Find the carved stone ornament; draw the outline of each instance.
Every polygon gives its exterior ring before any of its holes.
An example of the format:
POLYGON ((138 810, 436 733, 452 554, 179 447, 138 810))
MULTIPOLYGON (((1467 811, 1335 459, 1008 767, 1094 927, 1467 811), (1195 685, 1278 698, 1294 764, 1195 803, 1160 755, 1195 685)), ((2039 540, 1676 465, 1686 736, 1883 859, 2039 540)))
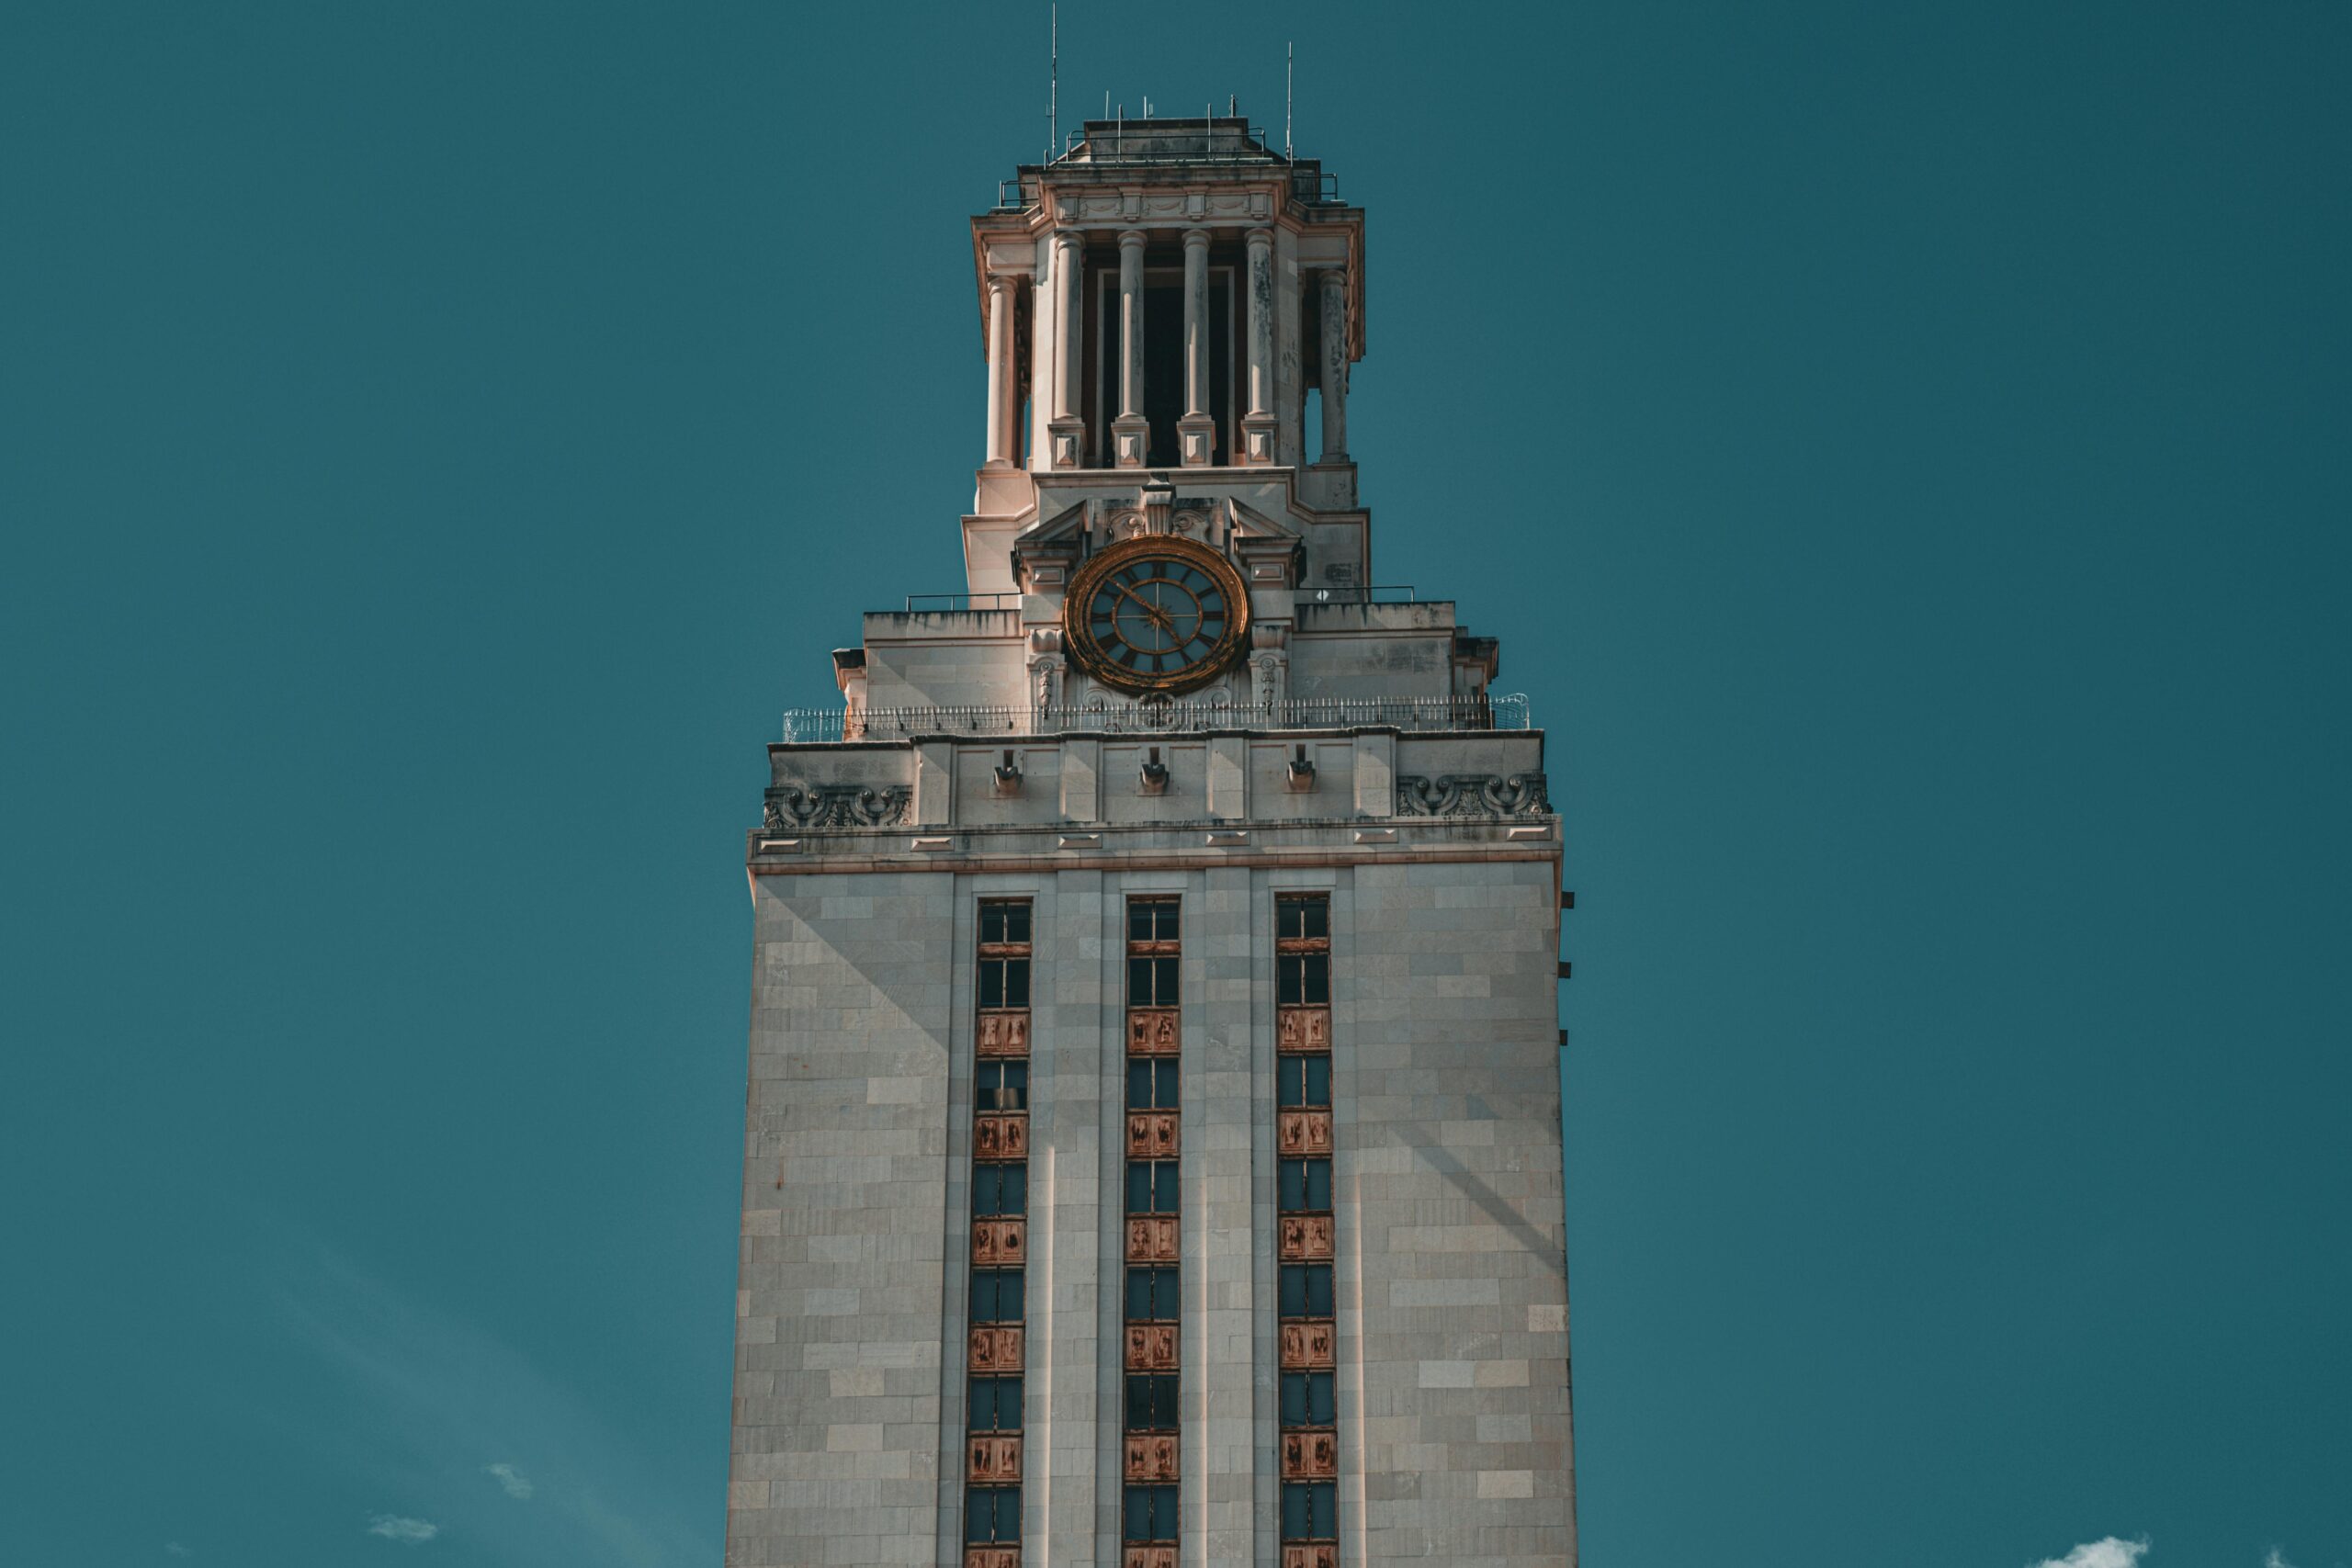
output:
POLYGON ((780 832, 796 828, 876 827, 902 824, 911 801, 911 786, 891 785, 877 788, 854 784, 782 785, 766 792, 763 827, 780 832))
POLYGON ((1397 814, 1401 816, 1461 817, 1541 815, 1550 812, 1545 773, 1532 773, 1505 776, 1490 774, 1448 774, 1432 779, 1424 775, 1398 774, 1396 780, 1397 814))

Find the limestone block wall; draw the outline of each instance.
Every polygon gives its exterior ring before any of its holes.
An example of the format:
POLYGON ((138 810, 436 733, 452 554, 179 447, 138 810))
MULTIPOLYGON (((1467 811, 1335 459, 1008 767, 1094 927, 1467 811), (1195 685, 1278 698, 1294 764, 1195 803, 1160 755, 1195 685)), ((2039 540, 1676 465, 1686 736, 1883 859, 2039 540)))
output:
POLYGON ((1554 863, 1358 866, 1334 907, 1334 1091, 1338 1237, 1342 1562, 1367 1563, 1443 1562, 1456 1568, 1563 1568, 1574 1559, 1564 1224, 1556 1043, 1557 872, 1554 863))
POLYGON ((1272 908, 1280 893, 1322 891, 1331 898, 1340 1562, 1563 1568, 1573 1562, 1566 1315, 1555 1044, 1556 860, 1472 858, 1409 863, 808 874, 755 876, 756 951, 729 1568, 961 1562, 974 919, 981 897, 1027 897, 1035 911, 1023 1560, 1109 1567, 1119 1562, 1125 900, 1135 894, 1182 899, 1182 1562, 1191 1568, 1280 1562, 1272 908))
POLYGON ((944 1250, 949 1194, 951 989, 959 913, 947 874, 887 874, 754 879, 755 947, 727 1557, 729 1568, 800 1568, 821 1563, 918 1564, 933 1562, 937 1516, 944 1250))

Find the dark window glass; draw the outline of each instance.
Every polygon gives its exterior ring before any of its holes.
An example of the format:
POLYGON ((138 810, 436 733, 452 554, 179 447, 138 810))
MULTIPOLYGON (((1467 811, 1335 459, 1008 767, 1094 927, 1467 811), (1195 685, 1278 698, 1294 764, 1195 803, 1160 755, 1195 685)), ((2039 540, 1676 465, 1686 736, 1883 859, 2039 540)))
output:
POLYGON ((1174 1268, 1131 1268, 1126 1270, 1126 1320, 1131 1321, 1172 1321, 1179 1316, 1179 1270, 1174 1268))
POLYGON ((1283 1005, 1328 1005, 1329 1001, 1329 954, 1321 953, 1279 954, 1276 960, 1277 1002, 1283 1005))
POLYGON ((1336 1540, 1336 1483, 1327 1481, 1301 1483, 1284 1483, 1282 1488, 1283 1539, 1286 1540, 1336 1540))
POLYGON ((1311 898, 1283 898, 1277 901, 1277 936, 1282 939, 1329 939, 1329 901, 1321 897, 1311 898))
POLYGON ((1178 1488, 1173 1485, 1129 1485, 1125 1488, 1124 1539, 1129 1542, 1172 1542, 1178 1540, 1178 1488))
POLYGON ((1309 1159, 1282 1159, 1279 1166, 1278 1207, 1284 1213, 1324 1212, 1331 1209, 1331 1162, 1327 1158, 1309 1159))
POLYGON ((1167 1431, 1177 1429, 1179 1381, 1175 1374, 1129 1374, 1126 1378, 1125 1428, 1130 1431, 1167 1431))
POLYGON ((1031 906, 1026 902, 983 902, 980 906, 980 941, 984 943, 1027 943, 1031 942, 1031 906))
POLYGON ((1179 919, 1180 903, 1171 899, 1131 899, 1128 904, 1128 941, 1133 942, 1174 942, 1180 939, 1179 919))
POLYGON ((1030 960, 1026 958, 983 958, 978 964, 979 1006, 984 1009, 1024 1009, 1030 1006, 1030 960))
POLYGON ((1015 1544, 1020 1539, 1020 1493, 1018 1487, 978 1487, 967 1489, 967 1541, 973 1544, 1015 1544))
POLYGON ((1178 1212, 1178 1164, 1174 1161, 1131 1161, 1127 1167, 1126 1188, 1126 1213, 1131 1214, 1152 1213, 1172 1213, 1178 1212))
POLYGON ((1129 957, 1128 962, 1128 1004, 1132 1007, 1168 1007, 1178 1005, 1178 959, 1171 956, 1157 957, 1129 957))
POLYGON ((1025 1110, 1029 1066, 1026 1062, 989 1060, 978 1063, 976 1072, 976 1109, 981 1112, 1025 1110))
POLYGON ((1132 1059, 1128 1065, 1128 1107, 1136 1110, 1178 1110, 1177 1061, 1168 1058, 1132 1059))
POLYGON ((1025 1214, 1026 1168, 1023 1164, 981 1164, 973 1167, 974 1201, 972 1209, 977 1217, 1019 1217, 1025 1214))
POLYGON ((1285 1055, 1277 1057, 1277 1084, 1278 1104, 1285 1108, 1328 1108, 1330 1104, 1330 1057, 1323 1055, 1285 1055))
POLYGON ((1332 1266, 1327 1263, 1281 1265, 1280 1284, 1280 1315, 1288 1318, 1326 1318, 1333 1316, 1332 1266))
POLYGON ((1285 1427, 1329 1427, 1336 1425, 1335 1398, 1335 1374, 1330 1371, 1299 1371, 1282 1374, 1281 1423, 1285 1427))
POLYGON ((969 1380, 970 1401, 969 1429, 974 1432, 1020 1432, 1023 1422, 1023 1400, 1022 1381, 1019 1376, 975 1376, 969 1380))
POLYGON ((976 1323, 1020 1324, 1023 1317, 1024 1282, 1022 1271, 1004 1269, 975 1269, 971 1276, 971 1320, 976 1323))

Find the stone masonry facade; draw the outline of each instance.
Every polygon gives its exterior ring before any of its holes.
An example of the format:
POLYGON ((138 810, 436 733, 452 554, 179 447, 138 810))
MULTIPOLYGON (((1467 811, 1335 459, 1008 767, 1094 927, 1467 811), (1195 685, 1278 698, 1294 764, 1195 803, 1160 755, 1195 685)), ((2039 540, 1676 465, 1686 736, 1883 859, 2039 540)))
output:
POLYGON ((1089 126, 972 224, 989 380, 986 459, 962 534, 968 596, 950 608, 872 612, 833 661, 842 708, 789 716, 746 854, 755 940, 726 1559, 729 1568, 1574 1568, 1576 1548, 1556 1015, 1563 833, 1525 701, 1489 691, 1500 655, 1441 601, 1373 588, 1369 523, 1345 443, 1344 383, 1363 347, 1363 214, 1238 118, 1089 126), (1150 1128, 1136 1129, 1135 962, 1148 951, 1164 1033, 1150 1128), (1324 961, 1326 1065, 1305 1077, 1285 954, 1324 961), (1090 639, 1186 643, 1201 660, 1161 678, 1156 655, 1114 669, 1090 639), (1138 1350, 1136 1258, 1163 1258, 1173 1235, 1170 1297, 1147 1291, 1152 1341, 1138 1350), (1287 1304, 1284 1258, 1329 1259, 1313 1311, 1287 1304), (1135 900, 1171 900, 1181 942, 1136 937, 1135 900), (987 967, 1016 947, 1025 966, 1016 1048, 1003 971, 987 967), (1160 559, 1201 564, 1188 600, 1178 579, 1106 573, 1160 559), (1183 333, 1152 337, 1142 311, 1181 308, 1183 333), (1321 456, 1307 450, 1307 393, 1322 394, 1321 456), (1183 344, 1181 381, 1145 345, 1183 344), (1139 1393, 1138 1365, 1173 1377, 1139 1393))

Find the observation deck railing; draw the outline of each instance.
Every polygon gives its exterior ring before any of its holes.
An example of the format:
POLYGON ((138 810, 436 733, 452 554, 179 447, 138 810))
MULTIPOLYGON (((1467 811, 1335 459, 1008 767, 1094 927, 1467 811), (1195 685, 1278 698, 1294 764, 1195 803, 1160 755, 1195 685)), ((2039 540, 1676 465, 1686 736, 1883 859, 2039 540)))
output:
POLYGON ((1083 705, 976 705, 788 710, 783 716, 784 743, 818 744, 854 740, 900 740, 921 736, 984 737, 1079 733, 1159 734, 1243 729, 1277 730, 1376 727, 1424 732, 1514 730, 1532 728, 1528 698, 1521 694, 1442 698, 1296 698, 1261 705, 1205 699, 1148 698, 1113 703, 1091 698, 1083 705))

